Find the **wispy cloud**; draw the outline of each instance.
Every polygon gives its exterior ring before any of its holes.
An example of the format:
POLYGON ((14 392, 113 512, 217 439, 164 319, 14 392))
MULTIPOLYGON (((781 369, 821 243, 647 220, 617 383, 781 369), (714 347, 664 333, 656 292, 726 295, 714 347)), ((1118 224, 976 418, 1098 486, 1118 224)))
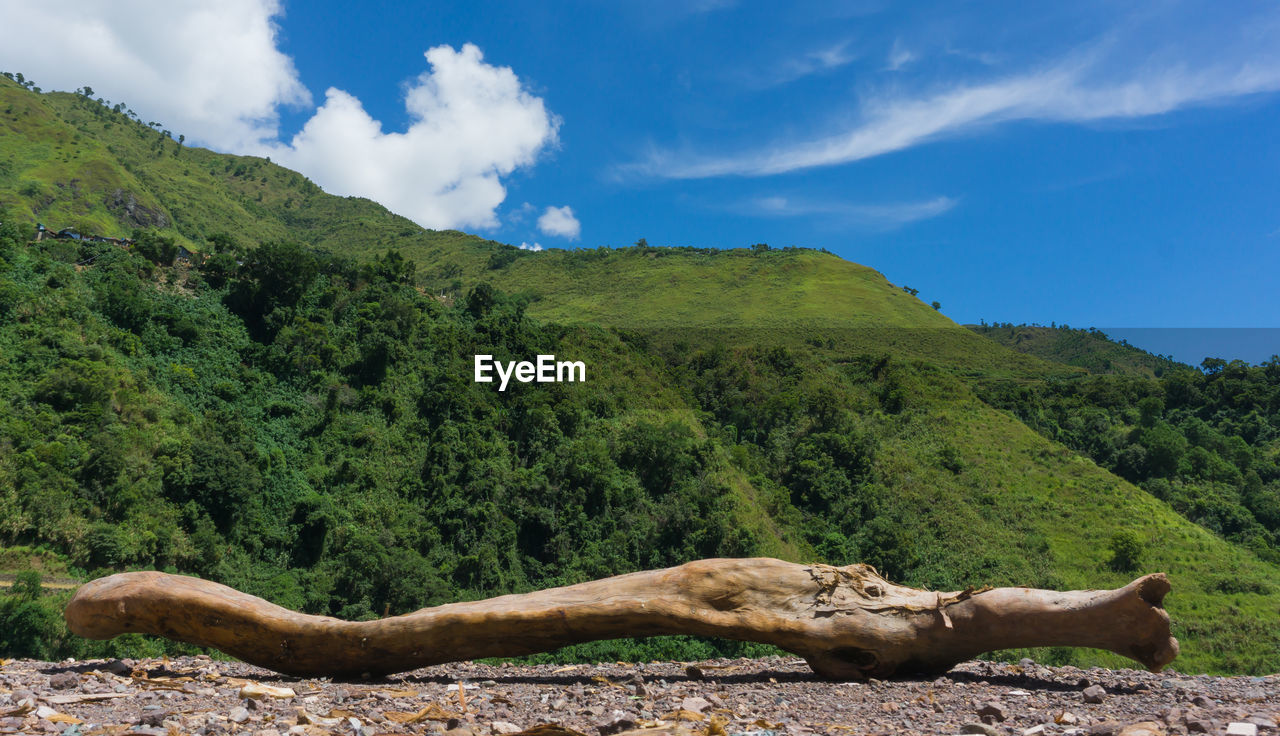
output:
POLYGON ((1148 117, 1191 107, 1222 104, 1245 96, 1280 91, 1280 53, 1269 51, 1235 60, 1193 66, 1186 63, 1141 66, 1126 75, 1112 73, 1102 65, 1094 48, 1037 71, 989 81, 959 83, 925 92, 871 96, 863 101, 853 119, 838 132, 805 140, 782 140, 765 147, 726 155, 712 155, 686 151, 655 150, 644 160, 625 168, 632 173, 668 178, 687 179, 726 176, 764 176, 817 167, 849 163, 1014 121, 1034 121, 1075 123, 1148 117))
POLYGON ((908 49, 901 40, 896 38, 888 56, 886 69, 890 71, 898 71, 912 62, 917 58, 916 54, 908 49))
POLYGON ((892 229, 909 223, 939 216, 955 207, 958 201, 953 198, 942 196, 920 201, 877 203, 834 202, 781 196, 769 196, 749 200, 736 209, 742 213, 756 216, 785 218, 794 217, 819 217, 838 221, 844 224, 883 229, 892 229))
POLYGON ((810 76, 841 68, 856 60, 859 56, 851 50, 851 41, 847 40, 819 48, 775 62, 769 67, 752 74, 747 83, 749 87, 768 88, 786 84, 810 76))

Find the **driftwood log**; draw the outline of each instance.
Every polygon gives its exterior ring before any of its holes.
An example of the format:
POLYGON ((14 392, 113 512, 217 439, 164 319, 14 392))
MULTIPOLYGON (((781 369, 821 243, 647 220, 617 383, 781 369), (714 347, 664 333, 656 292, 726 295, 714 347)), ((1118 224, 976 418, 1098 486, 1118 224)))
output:
POLYGON ((1157 671, 1174 659, 1179 651, 1161 602, 1171 586, 1163 573, 1144 576, 1117 590, 1063 592, 1018 588, 933 592, 891 584, 866 565, 839 567, 761 559, 706 559, 667 569, 639 572, 575 585, 473 602, 449 604, 373 621, 353 622, 293 612, 217 583, 156 572, 120 573, 82 585, 64 610, 70 631, 89 638, 106 639, 125 633, 143 633, 215 648, 250 663, 292 675, 350 677, 388 674, 451 661, 530 654, 593 640, 671 634, 710 636, 772 644, 803 657, 820 677, 844 680, 941 671, 989 650, 1042 646, 1078 646, 1111 650, 1157 671))

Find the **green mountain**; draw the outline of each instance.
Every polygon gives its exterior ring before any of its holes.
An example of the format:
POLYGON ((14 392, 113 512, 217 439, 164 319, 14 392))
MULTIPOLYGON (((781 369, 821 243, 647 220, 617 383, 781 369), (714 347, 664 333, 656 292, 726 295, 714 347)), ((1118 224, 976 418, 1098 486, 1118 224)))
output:
MULTIPOLYGON (((869 562, 903 582, 937 588, 1009 584, 1055 587, 1114 587, 1144 571, 1165 570, 1175 582, 1168 604, 1185 654, 1174 666, 1186 671, 1280 671, 1280 552, 1279 371, 1270 368, 1106 377, 1019 353, 959 326, 867 268, 809 250, 632 248, 530 253, 456 232, 428 232, 366 200, 328 196, 298 174, 263 161, 196 150, 81 95, 33 93, 0 78, 0 389, 0 565, 24 583, 0 601, 0 652, 47 657, 160 650, 161 643, 133 638, 97 645, 65 636, 55 611, 65 592, 37 596, 28 569, 73 581, 124 568, 151 567, 201 574, 297 609, 355 618, 400 613, 433 603, 565 583, 712 555, 765 555, 836 563, 869 562), (583 383, 514 384, 506 391, 472 381, 473 355, 512 360, 549 352, 588 365, 583 383), (34 223, 121 236, 145 226, 132 252, 108 243, 31 240, 34 223), (210 256, 197 266, 174 260, 170 239, 210 256)), ((663 640, 582 646, 560 657, 700 656, 712 652, 705 641, 663 640)), ((1053 652, 1053 660, 1121 665, 1111 654, 1053 652)))
POLYGON ((1124 342, 1113 341, 1104 333, 1096 329, 1075 329, 1065 326, 1012 325, 1006 324, 964 325, 970 329, 1016 351, 1072 366, 1083 368, 1094 374, 1123 374, 1158 377, 1170 372, 1191 367, 1164 356, 1156 355, 1124 342))

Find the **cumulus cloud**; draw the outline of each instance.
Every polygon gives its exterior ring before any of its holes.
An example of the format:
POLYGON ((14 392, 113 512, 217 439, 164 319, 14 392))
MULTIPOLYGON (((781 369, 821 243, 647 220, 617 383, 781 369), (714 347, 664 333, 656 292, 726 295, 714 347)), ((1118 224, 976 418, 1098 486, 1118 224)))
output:
POLYGON ((539 231, 545 234, 563 237, 573 240, 579 238, 581 227, 580 223, 569 206, 561 207, 548 207, 537 221, 539 231))
POLYGON ((544 249, 542 245, 536 242, 532 244, 526 242, 522 242, 519 247, 519 249, 524 250, 535 252, 539 252, 544 249))
POLYGON ((745 214, 770 217, 824 217, 840 221, 846 224, 888 229, 939 216, 955 207, 958 201, 950 197, 942 196, 920 201, 873 203, 831 202, 781 196, 770 196, 751 200, 739 209, 745 214))
POLYGON ((423 73, 409 88, 404 102, 411 121, 405 133, 385 132, 354 96, 332 87, 326 93, 326 102, 287 145, 271 146, 272 156, 308 175, 329 192, 367 196, 431 229, 465 226, 496 227, 496 210, 507 194, 499 178, 534 162, 540 151, 556 142, 559 120, 547 111, 542 100, 528 93, 512 69, 485 64, 480 48, 468 43, 459 51, 447 46, 434 47, 425 54, 431 69, 423 73))
POLYGON ((360 100, 343 90, 329 88, 322 106, 291 141, 280 142, 277 112, 283 105, 311 105, 311 96, 299 80, 291 59, 279 50, 275 20, 284 13, 279 0, 207 0, 165 3, 152 0, 121 0, 110 2, 0 0, 0 15, 12 32, 0 46, 0 68, 23 72, 47 89, 73 89, 89 84, 96 95, 127 104, 146 120, 155 120, 191 141, 226 152, 268 156, 305 174, 333 194, 366 196, 428 228, 496 227, 496 210, 507 194, 500 178, 534 162, 541 151, 556 144, 559 121, 537 96, 528 93, 512 69, 487 64, 476 45, 434 47, 425 53, 428 69, 408 86, 404 102, 411 121, 404 132, 387 131, 366 112, 360 100), (72 53, 50 37, 73 40, 79 48, 72 53))
POLYGON ((109 4, 71 0, 0 0, 0 15, 9 31, 0 47, 0 68, 26 73, 45 89, 71 90, 88 84, 98 96, 126 104, 145 119, 161 121, 168 129, 222 150, 243 152, 276 137, 278 106, 310 103, 310 95, 299 79, 291 59, 277 49, 277 29, 273 20, 283 12, 278 0, 222 0, 200 3, 115 0, 109 4))

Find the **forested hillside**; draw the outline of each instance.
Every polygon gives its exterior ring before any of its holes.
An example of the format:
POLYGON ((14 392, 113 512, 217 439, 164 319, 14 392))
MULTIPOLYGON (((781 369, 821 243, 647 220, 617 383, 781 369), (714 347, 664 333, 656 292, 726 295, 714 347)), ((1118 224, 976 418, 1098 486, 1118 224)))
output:
POLYGON ((965 326, 970 329, 1018 352, 1037 356, 1044 359, 1082 368, 1096 374, 1124 374, 1158 377, 1170 372, 1191 367, 1175 361, 1170 357, 1153 354, 1122 341, 1113 341, 1103 332, 1094 328, 1082 329, 1055 325, 1048 327, 1038 325, 985 324, 965 326))
MULTIPOLYGON (((231 157, 187 148, 82 95, 36 95, 0 79, 4 132, 0 160, 0 353, 0 574, 18 578, 0 602, 0 653, 50 658, 108 651, 158 651, 164 644, 132 637, 101 645, 66 636, 57 610, 67 593, 41 589, 29 572, 38 568, 66 585, 120 569, 155 568, 202 575, 301 610, 353 618, 398 614, 433 603, 530 589, 711 556, 767 555, 800 561, 869 562, 899 581, 943 590, 982 584, 1088 588, 1117 586, 1145 571, 1166 570, 1175 584, 1168 602, 1185 655, 1174 666, 1189 671, 1280 671, 1280 571, 1276 566, 1277 376, 1273 366, 1148 378, 1102 377, 1016 353, 956 325, 873 271, 812 250, 754 248, 725 252, 639 247, 530 255, 461 234, 425 232, 368 203, 313 192, 286 207, 290 171, 231 157), (514 384, 505 391, 471 381, 477 352, 508 360, 550 353, 587 364, 583 383, 514 384), (88 232, 137 236, 135 247, 60 239, 32 243, 35 222, 57 216, 88 232), (120 182, 166 224, 137 222, 138 207, 116 211, 98 195, 120 182), (178 243, 208 256, 175 262, 178 243), (313 214, 292 223, 281 213, 299 207, 313 214)), ((559 656, 695 656, 712 653, 706 641, 663 640, 587 646, 559 656)), ((1120 664, 1111 654, 1059 651, 1040 654, 1060 662, 1120 664)))

